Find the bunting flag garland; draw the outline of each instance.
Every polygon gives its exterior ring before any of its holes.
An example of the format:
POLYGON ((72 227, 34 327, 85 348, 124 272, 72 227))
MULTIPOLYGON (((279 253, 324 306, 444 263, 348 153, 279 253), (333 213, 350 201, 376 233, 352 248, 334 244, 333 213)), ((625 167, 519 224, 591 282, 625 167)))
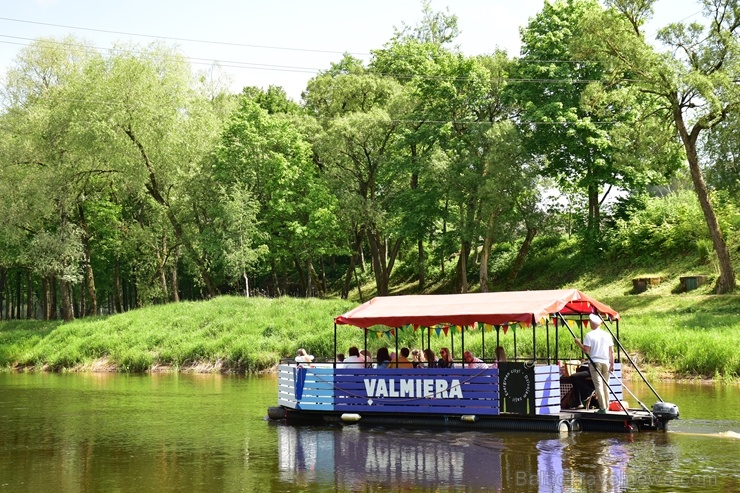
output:
POLYGON ((493 326, 490 324, 484 324, 484 325, 486 332, 491 332, 493 330, 493 326))
POLYGON ((439 337, 441 333, 442 329, 442 328, 438 326, 438 327, 435 328, 435 330, 437 337, 439 337))
POLYGON ((443 326, 442 329, 443 333, 444 331, 445 336, 447 336, 449 331, 449 326, 443 326))
POLYGON ((509 327, 509 325, 507 324, 505 324, 502 326, 504 334, 507 334, 509 327))
POLYGON ((585 328, 588 324, 589 320, 587 319, 583 319, 582 321, 581 319, 582 326, 585 328))

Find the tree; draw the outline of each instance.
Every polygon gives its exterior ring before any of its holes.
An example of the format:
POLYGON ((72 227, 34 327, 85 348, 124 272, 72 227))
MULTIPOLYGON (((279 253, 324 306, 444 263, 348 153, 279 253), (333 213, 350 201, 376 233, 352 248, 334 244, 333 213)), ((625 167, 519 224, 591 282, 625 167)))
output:
POLYGON ((395 154, 398 124, 395 118, 404 102, 399 84, 391 79, 370 73, 355 59, 346 55, 340 62, 310 81, 304 96, 307 108, 322 124, 323 130, 314 140, 315 157, 324 179, 338 199, 346 225, 346 237, 359 249, 361 244, 352 240, 357 237, 363 237, 368 241, 378 295, 388 295, 390 277, 402 242, 393 205, 399 200, 398 191, 404 186, 399 184, 398 167, 399 163, 395 154))
POLYGON ((585 190, 588 203, 587 234, 593 240, 597 240, 601 221, 601 207, 614 186, 629 191, 661 180, 677 166, 677 154, 670 144, 670 135, 654 116, 660 110, 653 98, 637 93, 621 80, 603 79, 610 65, 585 49, 590 41, 583 20, 599 15, 603 10, 595 0, 559 0, 553 3, 546 3, 542 11, 532 19, 522 35, 523 49, 511 87, 522 109, 520 128, 528 135, 525 144, 532 156, 543 161, 546 176, 557 179, 562 189, 585 190))
POLYGON ((226 268, 229 275, 234 278, 242 277, 245 284, 245 297, 250 297, 250 291, 248 274, 254 269, 261 257, 268 253, 268 246, 264 243, 266 235, 260 231, 258 222, 259 204, 252 196, 248 188, 237 182, 228 191, 224 190, 221 194, 223 203, 224 221, 224 233, 223 244, 226 268))
POLYGON ((693 184, 703 212, 718 260, 720 271, 715 287, 717 294, 732 292, 736 287, 735 275, 729 251, 713 206, 700 161, 700 136, 704 131, 715 128, 740 110, 740 89, 737 85, 740 66, 738 34, 740 30, 740 8, 735 0, 702 0, 703 10, 710 23, 705 27, 695 22, 689 25, 681 23, 669 25, 658 33, 658 40, 671 49, 672 53, 660 53, 647 42, 641 30, 643 23, 652 13, 653 0, 642 1, 620 0, 608 3, 614 8, 602 15, 592 15, 585 26, 589 36, 589 51, 599 56, 609 68, 608 79, 614 81, 629 78, 631 84, 644 93, 654 96, 661 102, 685 151, 693 184))
MULTIPOLYGON (((252 199, 258 206, 258 213, 254 216, 259 225, 259 231, 252 225, 253 250, 266 257, 276 279, 276 268, 294 265, 304 279, 304 290, 322 295, 324 291, 314 270, 313 260, 334 252, 337 237, 336 214, 336 199, 330 195, 318 177, 318 171, 312 162, 311 147, 292 120, 284 115, 272 114, 260 107, 250 95, 242 95, 237 109, 222 132, 220 144, 217 149, 213 179, 215 186, 223 188, 230 199, 225 202, 236 207, 234 200, 242 196, 240 207, 245 207, 252 199)), ((227 258, 239 258, 251 265, 257 259, 253 253, 248 260, 243 256, 250 247, 240 240, 227 249, 227 258)), ((251 227, 242 220, 236 221, 237 216, 226 209, 217 217, 227 217, 226 225, 227 231, 245 231, 251 227)), ((275 281, 275 291, 279 288, 275 281)))
POLYGON ((121 171, 126 182, 123 186, 135 194, 144 191, 162 211, 171 227, 174 243, 181 245, 187 258, 196 268, 208 296, 215 296, 218 292, 211 260, 202 242, 202 225, 196 216, 198 208, 191 201, 186 191, 189 183, 196 180, 201 165, 215 145, 221 122, 217 105, 194 90, 193 79, 188 64, 177 52, 163 45, 154 44, 146 48, 120 47, 110 58, 89 69, 94 73, 87 88, 87 99, 106 101, 103 106, 89 107, 84 114, 99 145, 107 147, 113 165, 121 171))
POLYGON ((28 265, 45 278, 46 314, 51 317, 48 301, 51 297, 51 286, 56 279, 60 282, 63 318, 68 321, 74 318, 72 287, 82 278, 75 273, 83 262, 92 307, 96 306, 96 293, 84 220, 80 213, 98 175, 107 173, 108 169, 86 153, 83 127, 77 117, 76 110, 81 104, 78 90, 84 82, 86 65, 101 57, 70 36, 61 42, 51 39, 39 39, 21 52, 9 74, 5 91, 7 110, 5 121, 9 126, 3 129, 8 139, 4 161, 4 176, 10 183, 17 200, 9 217, 12 225, 26 232, 27 247, 24 252, 35 251, 35 244, 46 250, 39 262, 23 255, 17 259, 21 265, 28 265), (75 262, 79 242, 84 251, 80 264, 75 262))

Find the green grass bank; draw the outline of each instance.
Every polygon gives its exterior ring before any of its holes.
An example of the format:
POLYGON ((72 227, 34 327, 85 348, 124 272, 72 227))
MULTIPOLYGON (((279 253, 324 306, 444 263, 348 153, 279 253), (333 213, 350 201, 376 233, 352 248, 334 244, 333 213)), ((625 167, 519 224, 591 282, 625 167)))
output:
MULTIPOLYGON (((333 318, 357 305, 354 301, 283 298, 277 299, 224 296, 202 302, 189 302, 150 307, 112 316, 83 319, 66 324, 60 322, 14 321, 0 323, 0 368, 5 370, 90 371, 122 371, 126 372, 179 371, 253 373, 270 369, 282 358, 294 356, 297 348, 303 347, 320 359, 333 357, 333 318)), ((609 304, 621 312, 620 336, 630 355, 638 361, 643 372, 654 378, 667 372, 681 378, 711 378, 733 382, 740 374, 740 296, 716 296, 704 294, 662 294, 620 295, 585 291, 609 304)), ((340 326, 338 350, 343 353, 351 345, 364 345, 363 330, 340 326)), ((400 343, 414 347, 421 347, 421 333, 409 329, 400 334, 400 343)), ((517 345, 521 356, 532 352, 530 337, 519 328, 517 345)), ((370 335, 367 344, 373 352, 383 344, 393 349, 395 341, 370 335)), ((578 357, 577 347, 567 338, 562 338, 560 349, 564 354, 578 357)), ((465 348, 481 353, 481 337, 466 337, 465 348)), ((450 338, 431 336, 432 348, 452 345, 450 338)), ((501 336, 501 344, 512 354, 513 338, 511 332, 501 336)), ((490 356, 497 334, 486 334, 486 355, 490 356)), ((461 341, 455 339, 457 354, 461 341)))

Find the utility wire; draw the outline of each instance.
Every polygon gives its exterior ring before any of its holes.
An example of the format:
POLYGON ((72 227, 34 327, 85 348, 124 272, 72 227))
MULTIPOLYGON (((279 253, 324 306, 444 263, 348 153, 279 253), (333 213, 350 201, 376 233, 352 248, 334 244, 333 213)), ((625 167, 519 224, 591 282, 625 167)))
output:
MULTIPOLYGON (((289 66, 236 61, 228 61, 213 59, 182 56, 184 60, 197 65, 212 65, 217 64, 222 67, 261 70, 267 70, 317 74, 326 69, 289 66)), ((500 82, 566 84, 587 84, 601 81, 598 79, 556 78, 497 78, 492 80, 500 82)), ((456 77, 410 74, 376 73, 376 75, 401 79, 414 79, 456 81, 461 83, 472 79, 468 77, 456 77)), ((34 40, 35 39, 0 34, 0 38, 7 38, 23 40, 32 43, 23 43, 0 40, 0 44, 8 44, 24 46, 30 46, 34 41, 63 46, 75 46, 67 42, 46 39, 34 40)), ((102 52, 109 50, 98 46, 80 45, 86 48, 102 52)), ((622 79, 622 82, 639 82, 639 80, 629 79, 622 79)), ((141 51, 131 50, 132 53, 143 54, 141 51)))
MULTIPOLYGON (((318 53, 337 54, 343 54, 346 52, 302 48, 282 47, 263 45, 258 45, 230 42, 173 37, 156 35, 142 34, 129 32, 106 30, 41 22, 1 17, 0 20, 30 24, 71 29, 122 35, 162 39, 168 40, 220 45, 264 49, 318 53)), ((356 53, 348 52, 351 54, 365 56, 369 55, 369 53, 356 53)))

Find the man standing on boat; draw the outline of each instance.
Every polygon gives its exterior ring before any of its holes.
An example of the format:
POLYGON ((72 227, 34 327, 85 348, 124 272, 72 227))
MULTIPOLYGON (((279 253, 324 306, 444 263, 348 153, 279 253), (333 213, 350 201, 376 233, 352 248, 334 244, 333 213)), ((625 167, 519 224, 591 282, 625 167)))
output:
POLYGON ((592 314, 588 317, 591 330, 585 337, 583 342, 576 336, 575 341, 585 354, 589 354, 589 369, 596 392, 599 403, 599 408, 598 413, 606 413, 609 403, 609 394, 608 381, 610 372, 613 371, 614 365, 613 340, 610 334, 600 328, 602 323, 601 317, 597 314, 592 314))

